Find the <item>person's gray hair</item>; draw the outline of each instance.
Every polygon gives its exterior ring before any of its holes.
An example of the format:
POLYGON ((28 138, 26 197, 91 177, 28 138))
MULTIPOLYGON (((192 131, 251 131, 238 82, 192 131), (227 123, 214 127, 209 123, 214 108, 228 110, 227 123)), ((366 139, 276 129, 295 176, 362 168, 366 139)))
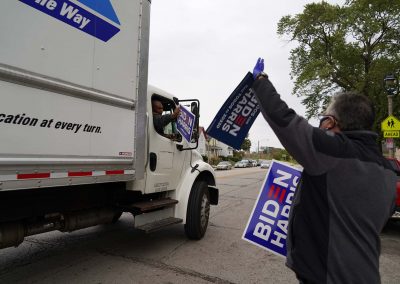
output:
POLYGON ((343 92, 337 94, 334 96, 325 113, 334 116, 337 120, 338 126, 342 131, 359 130, 371 130, 375 119, 375 111, 374 106, 369 98, 359 93, 353 92, 343 92))

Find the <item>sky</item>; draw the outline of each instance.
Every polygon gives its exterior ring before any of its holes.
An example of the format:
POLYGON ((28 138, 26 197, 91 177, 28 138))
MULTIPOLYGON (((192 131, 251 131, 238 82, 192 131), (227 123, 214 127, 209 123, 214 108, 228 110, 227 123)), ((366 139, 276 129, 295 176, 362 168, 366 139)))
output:
MULTIPOLYGON (((290 77, 290 50, 297 46, 295 42, 289 42, 288 36, 279 37, 277 33, 277 24, 284 15, 294 15, 302 12, 305 4, 318 1, 302 0, 282 0, 278 1, 266 0, 167 0, 153 0, 151 5, 149 72, 149 83, 168 92, 181 99, 199 99, 201 104, 200 111, 200 125, 207 128, 225 101, 247 73, 252 71, 258 57, 265 58, 265 71, 284 101, 300 115, 305 116, 305 108, 301 103, 301 99, 292 95, 293 83, 290 77)), ((252 143, 252 150, 257 152, 257 147, 283 147, 260 113, 250 130, 249 137, 252 143)), ((342 5, 345 0, 330 0, 329 3, 342 5)), ((317 120, 313 119, 309 122, 315 126, 317 120)))

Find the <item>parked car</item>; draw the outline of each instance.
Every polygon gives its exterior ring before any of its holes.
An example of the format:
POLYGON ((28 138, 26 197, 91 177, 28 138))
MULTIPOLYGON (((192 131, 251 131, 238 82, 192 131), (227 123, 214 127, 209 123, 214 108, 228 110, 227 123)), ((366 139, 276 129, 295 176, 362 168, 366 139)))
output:
POLYGON ((252 162, 251 164, 250 160, 241 160, 241 162, 245 163, 246 167, 252 167, 252 162))
POLYGON ((237 162, 234 167, 237 168, 243 168, 250 167, 250 164, 248 160, 242 160, 238 162, 237 162))
POLYGON ((246 164, 241 161, 237 162, 236 162, 234 166, 236 168, 245 168, 246 166, 246 164))
POLYGON ((398 177, 396 187, 397 192, 396 205, 396 211, 392 218, 400 219, 400 161, 394 158, 387 158, 388 162, 389 161, 396 172, 398 177))
POLYGON ((249 162, 250 162, 252 167, 257 167, 257 161, 255 160, 249 160, 249 162))
POLYGON ((269 168, 271 164, 271 161, 264 160, 266 161, 262 161, 260 167, 264 169, 265 168, 269 168))
POLYGON ((218 170, 228 170, 232 169, 232 166, 230 162, 226 161, 223 161, 219 163, 216 168, 218 170))

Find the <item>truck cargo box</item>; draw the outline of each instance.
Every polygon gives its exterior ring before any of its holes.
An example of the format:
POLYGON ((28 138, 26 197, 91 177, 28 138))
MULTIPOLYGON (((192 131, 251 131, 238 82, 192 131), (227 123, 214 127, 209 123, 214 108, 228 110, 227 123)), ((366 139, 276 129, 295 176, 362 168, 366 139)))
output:
POLYGON ((0 36, 1 40, 0 57, 0 185, 1 190, 114 181, 124 181, 143 176, 144 166, 144 154, 145 134, 147 73, 150 2, 137 0, 105 1, 73 0, 21 0, 21 1, 0 1, 0 36))

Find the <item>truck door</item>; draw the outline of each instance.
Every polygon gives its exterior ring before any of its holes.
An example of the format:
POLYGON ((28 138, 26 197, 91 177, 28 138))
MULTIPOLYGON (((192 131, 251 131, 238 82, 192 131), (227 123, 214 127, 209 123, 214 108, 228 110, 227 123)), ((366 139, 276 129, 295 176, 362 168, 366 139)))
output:
POLYGON ((158 92, 157 94, 153 93, 148 103, 149 111, 153 112, 154 105, 158 109, 159 113, 154 113, 149 116, 148 134, 149 148, 149 153, 147 169, 147 176, 145 193, 149 193, 176 189, 182 173, 185 162, 185 158, 187 151, 180 151, 177 146, 181 142, 182 138, 178 133, 176 129, 176 122, 169 119, 171 115, 176 107, 174 101, 158 92), (157 125, 157 118, 160 122, 160 116, 163 116, 162 121, 167 124, 163 126, 157 125))

